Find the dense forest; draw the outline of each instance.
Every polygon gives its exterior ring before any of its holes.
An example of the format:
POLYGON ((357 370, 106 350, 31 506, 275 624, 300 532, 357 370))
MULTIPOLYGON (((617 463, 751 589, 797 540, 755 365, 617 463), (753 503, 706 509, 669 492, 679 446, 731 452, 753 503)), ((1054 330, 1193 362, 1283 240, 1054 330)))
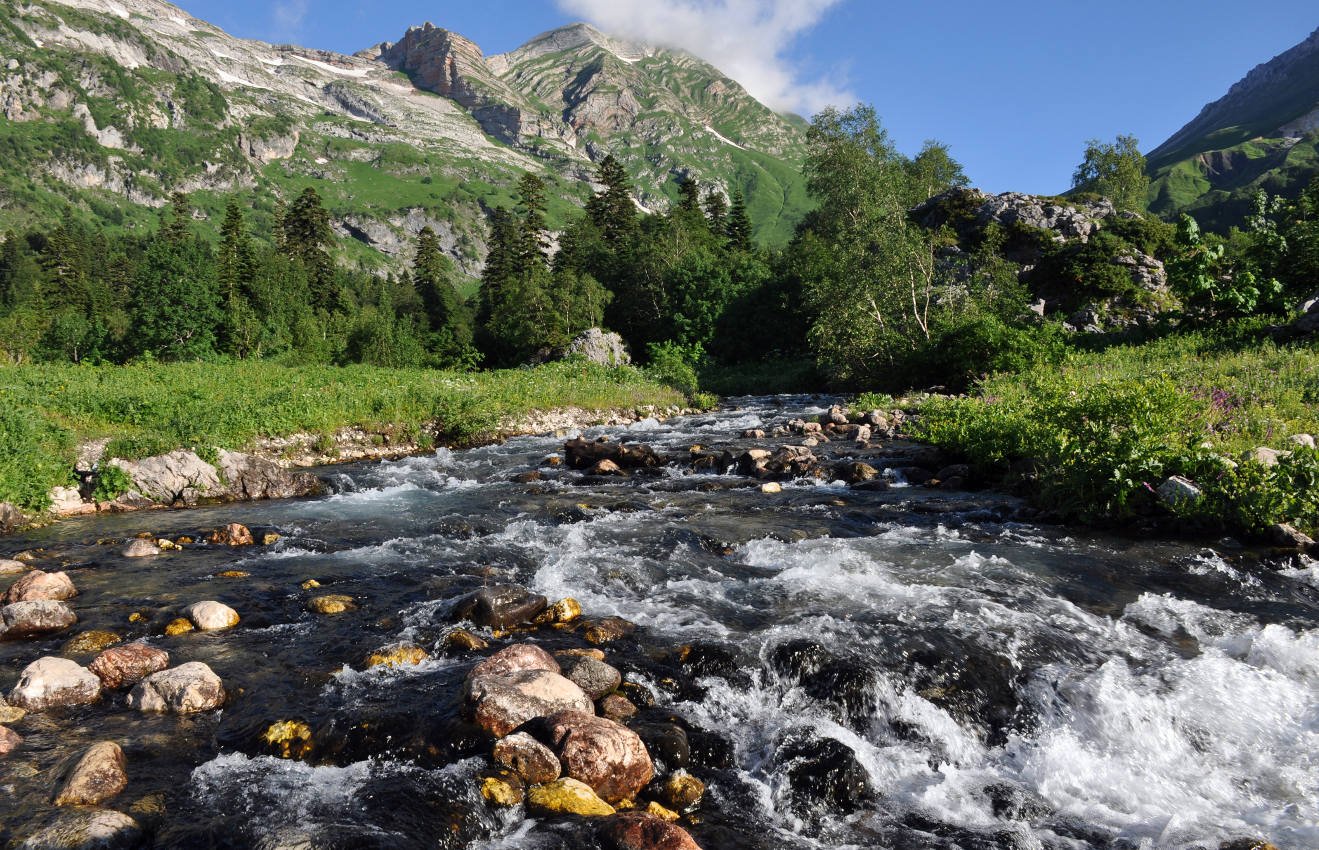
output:
POLYGON ((785 250, 772 251, 753 244, 745 199, 690 180, 681 181, 681 201, 664 215, 639 212, 625 170, 610 156, 599 164, 595 197, 561 233, 547 230, 544 184, 530 173, 517 184, 517 206, 490 210, 489 258, 476 296, 463 299, 463 280, 429 229, 418 234, 410 278, 350 271, 336 261, 336 242, 328 213, 311 187, 280 206, 274 233, 251 233, 243 212, 251 198, 232 196, 216 244, 197 236, 188 198, 176 194, 151 235, 114 237, 72 215, 54 230, 6 234, 0 254, 0 350, 9 362, 123 362, 266 358, 290 364, 362 364, 459 369, 515 365, 557 357, 580 332, 599 325, 619 332, 635 355, 694 392, 701 368, 789 360, 833 386, 900 389, 933 385, 964 388, 974 377, 1057 357, 1069 343, 1062 315, 1044 316, 1030 304, 1063 290, 1068 311, 1085 302, 1140 313, 1143 327, 1168 322, 1200 324, 1223 317, 1283 312, 1319 280, 1319 181, 1293 202, 1260 195, 1248 227, 1223 236, 1203 233, 1189 217, 1174 225, 1141 213, 1146 171, 1133 138, 1089 145, 1064 205, 1106 195, 1119 209, 1090 240, 1068 240, 1029 224, 969 226, 957 192, 968 180, 945 146, 930 141, 914 158, 900 155, 871 108, 817 115, 810 130, 807 176, 816 205, 785 250), (1167 266, 1168 293, 1140 292, 1118 258, 1139 253, 1167 266))

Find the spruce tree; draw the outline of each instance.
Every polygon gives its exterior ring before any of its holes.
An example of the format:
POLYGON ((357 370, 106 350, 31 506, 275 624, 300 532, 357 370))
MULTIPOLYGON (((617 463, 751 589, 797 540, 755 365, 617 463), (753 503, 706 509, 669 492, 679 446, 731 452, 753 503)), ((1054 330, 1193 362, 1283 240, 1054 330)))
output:
POLYGON ((247 233, 243 216, 236 200, 231 198, 226 206, 225 216, 221 229, 221 241, 216 261, 216 279, 222 317, 219 329, 219 346, 223 352, 238 357, 248 356, 258 350, 259 323, 251 302, 253 296, 256 260, 254 248, 247 233))
POLYGON ((747 209, 745 197, 739 189, 734 194, 731 207, 727 217, 725 232, 730 248, 742 251, 750 251, 752 247, 752 228, 747 209))
POLYGON ((284 212, 280 220, 277 234, 280 247, 301 262, 306 271, 315 309, 331 312, 342 307, 344 298, 338 287, 330 254, 333 236, 328 213, 324 208, 320 196, 313 187, 307 187, 284 212))
POLYGON ((706 196, 704 202, 704 211, 711 231, 722 236, 726 233, 728 213, 728 203, 723 193, 716 188, 711 190, 706 196))
POLYGON ((602 159, 597 172, 597 178, 604 188, 587 203, 587 214, 598 229, 607 243, 615 246, 628 241, 635 236, 637 229, 637 209, 632 196, 632 185, 625 169, 611 154, 602 159))
POLYGON ((680 195, 677 210, 695 216, 701 214, 702 210, 701 201, 701 191, 699 182, 693 177, 688 176, 681 181, 679 189, 680 195))

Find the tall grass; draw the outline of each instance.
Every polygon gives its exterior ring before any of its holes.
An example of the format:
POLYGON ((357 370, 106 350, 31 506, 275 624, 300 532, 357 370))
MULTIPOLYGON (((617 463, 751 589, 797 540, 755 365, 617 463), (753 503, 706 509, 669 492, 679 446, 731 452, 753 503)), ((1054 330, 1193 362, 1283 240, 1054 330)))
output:
POLYGON ((112 454, 127 458, 147 456, 183 447, 241 449, 261 437, 334 430, 348 425, 369 428, 415 428, 437 421, 445 439, 460 444, 495 428, 503 417, 562 407, 605 409, 681 405, 682 394, 652 382, 633 369, 608 369, 581 364, 559 363, 528 369, 467 373, 352 367, 287 367, 260 361, 223 364, 191 363, 93 367, 63 365, 0 367, 0 499, 31 509, 43 509, 49 487, 68 483, 77 442, 91 438, 110 437, 112 454))

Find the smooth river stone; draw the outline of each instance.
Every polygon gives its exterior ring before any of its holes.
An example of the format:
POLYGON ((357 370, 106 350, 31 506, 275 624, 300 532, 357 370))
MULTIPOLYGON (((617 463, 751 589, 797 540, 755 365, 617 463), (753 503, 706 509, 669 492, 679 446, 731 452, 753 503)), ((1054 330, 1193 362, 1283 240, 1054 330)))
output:
POLYGON ((116 811, 102 809, 98 810, 72 811, 63 814, 55 822, 33 834, 17 847, 21 850, 130 850, 139 846, 142 840, 142 831, 139 825, 133 818, 116 811))
POLYGON ((0 609, 0 622, 3 626, 0 636, 6 639, 10 639, 57 632, 71 627, 77 623, 77 616, 65 602, 46 600, 44 601, 18 602, 7 605, 0 609))
POLYGON ((40 570, 33 570, 20 578, 9 588, 3 599, 6 604, 22 602, 43 601, 61 601, 69 599, 77 595, 77 591, 71 579, 63 572, 47 573, 40 570))
POLYGON ((200 662, 190 662, 171 669, 155 673, 145 678, 133 689, 128 698, 129 705, 143 712, 186 714, 208 711, 221 707, 226 696, 221 679, 205 664, 200 662))
POLYGON ((194 625, 201 631, 221 631, 236 626, 240 620, 238 613, 228 606, 216 601, 203 601, 191 605, 185 612, 194 625))
POLYGON ((561 672, 559 663, 550 654, 540 647, 533 644, 516 644, 500 651, 475 665, 469 674, 469 678, 476 678, 489 675, 504 676, 519 672, 541 670, 557 674, 561 672))
POLYGON ((126 761, 123 751, 117 743, 105 741, 97 743, 90 747, 74 767, 54 801, 56 805, 98 805, 122 792, 127 785, 126 761))
POLYGON ((600 833, 606 847, 616 850, 702 850, 686 830, 648 812, 625 812, 605 821, 600 833))
POLYGON ((501 739, 527 721, 567 710, 593 713, 594 707, 588 696, 576 685, 558 674, 543 670, 531 670, 514 673, 508 676, 482 676, 467 680, 465 697, 472 717, 486 732, 501 739))
POLYGON ((68 659, 50 656, 33 661, 24 669, 17 685, 7 698, 11 704, 29 711, 36 711, 58 706, 87 704, 95 702, 100 698, 102 687, 101 680, 87 669, 68 659))
POLYGON ((89 669, 99 677, 106 689, 117 689, 136 684, 147 676, 165 670, 169 663, 169 654, 165 650, 137 642, 107 648, 89 664, 89 669))
POLYGON ((557 755, 565 775, 589 784, 600 797, 611 803, 633 799, 654 777, 653 765, 643 741, 635 732, 613 721, 581 711, 564 711, 545 718, 541 737, 557 755))

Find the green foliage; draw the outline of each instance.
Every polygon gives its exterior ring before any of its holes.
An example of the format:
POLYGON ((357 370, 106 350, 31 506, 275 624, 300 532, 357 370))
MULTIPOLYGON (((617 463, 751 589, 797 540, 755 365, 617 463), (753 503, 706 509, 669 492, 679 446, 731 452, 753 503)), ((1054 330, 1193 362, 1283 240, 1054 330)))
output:
POLYGON ((117 465, 105 464, 97 470, 91 495, 93 500, 97 502, 110 502, 132 489, 133 481, 127 472, 117 465))
POLYGON ((653 380, 682 392, 687 398, 692 398, 700 391, 699 366, 705 358, 705 352, 698 346, 685 346, 671 342, 652 344, 647 349, 649 363, 645 373, 653 380))
POLYGON ((1275 298, 1281 293, 1281 284, 1274 278, 1263 279, 1253 270, 1237 262, 1222 239, 1210 234, 1202 234, 1196 220, 1184 214, 1178 226, 1178 242, 1181 252, 1168 266, 1170 283, 1187 308, 1206 316, 1240 316, 1252 314, 1258 306, 1275 298))
POLYGON ((1149 184, 1144 156, 1140 152, 1138 139, 1129 135, 1119 135, 1113 144, 1091 139, 1087 144, 1082 162, 1073 174, 1073 192, 1093 192, 1111 199, 1116 207, 1121 211, 1142 212, 1146 209, 1149 184))
POLYGON ((27 510, 40 511, 49 506, 48 492, 52 487, 67 484, 71 470, 73 444, 68 434, 55 425, 40 411, 9 401, 0 407, 0 501, 7 501, 27 510))

